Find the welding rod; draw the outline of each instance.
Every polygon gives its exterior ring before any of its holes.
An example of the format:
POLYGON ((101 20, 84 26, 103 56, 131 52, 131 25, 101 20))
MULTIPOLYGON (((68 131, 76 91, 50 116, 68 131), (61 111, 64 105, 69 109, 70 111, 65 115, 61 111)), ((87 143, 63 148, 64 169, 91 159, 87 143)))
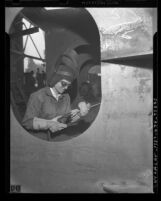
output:
MULTIPOLYGON (((72 112, 65 114, 62 118, 61 116, 59 120, 63 118, 68 118, 68 117, 71 113, 72 112)), ((98 103, 93 105, 90 107, 90 109, 101 104, 102 103, 98 103)), ((72 116, 72 118, 76 116, 76 115, 80 115, 80 109, 77 113, 72 116)))
POLYGON ((93 105, 89 108, 92 108, 96 106, 101 104, 102 103, 98 103, 93 105))
MULTIPOLYGON (((102 103, 98 103, 93 105, 90 107, 90 109, 96 106, 101 104, 102 103)), ((72 116, 73 117, 75 117, 77 115, 79 115, 77 114, 81 112, 79 110, 79 112, 72 116)))

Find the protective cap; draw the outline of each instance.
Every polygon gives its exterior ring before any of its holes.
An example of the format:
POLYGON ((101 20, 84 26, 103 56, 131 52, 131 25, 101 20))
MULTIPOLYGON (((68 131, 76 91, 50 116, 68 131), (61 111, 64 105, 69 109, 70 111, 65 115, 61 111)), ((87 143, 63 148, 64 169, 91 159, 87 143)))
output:
POLYGON ((63 79, 65 79, 71 82, 77 77, 78 73, 78 55, 76 51, 68 48, 58 59, 54 68, 55 68, 55 70, 52 76, 51 75, 51 79, 48 84, 52 87, 58 82, 63 79))

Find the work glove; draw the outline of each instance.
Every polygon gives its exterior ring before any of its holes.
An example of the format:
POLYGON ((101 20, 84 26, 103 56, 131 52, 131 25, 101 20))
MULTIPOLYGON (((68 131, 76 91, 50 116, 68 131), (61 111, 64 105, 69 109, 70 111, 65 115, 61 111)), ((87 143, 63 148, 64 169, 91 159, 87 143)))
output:
POLYGON ((83 116, 87 115, 89 110, 90 110, 91 105, 89 104, 91 103, 81 102, 78 104, 78 106, 80 110, 80 115, 83 116))

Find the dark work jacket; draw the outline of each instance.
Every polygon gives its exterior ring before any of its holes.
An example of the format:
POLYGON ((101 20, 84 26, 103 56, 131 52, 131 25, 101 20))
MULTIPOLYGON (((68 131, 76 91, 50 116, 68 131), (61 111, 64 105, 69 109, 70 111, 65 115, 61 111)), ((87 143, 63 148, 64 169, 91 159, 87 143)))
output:
POLYGON ((31 130, 33 129, 33 118, 36 117, 49 120, 60 115, 63 115, 68 113, 71 111, 70 102, 70 98, 68 94, 64 94, 60 97, 59 97, 58 101, 54 98, 51 92, 49 87, 45 87, 31 94, 28 102, 26 111, 24 117, 22 121, 22 124, 26 129, 31 130))

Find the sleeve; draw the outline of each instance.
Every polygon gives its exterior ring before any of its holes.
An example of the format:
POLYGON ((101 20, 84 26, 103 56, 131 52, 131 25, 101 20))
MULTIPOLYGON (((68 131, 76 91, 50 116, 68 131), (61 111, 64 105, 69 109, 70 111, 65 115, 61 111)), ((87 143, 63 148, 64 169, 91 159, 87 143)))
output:
POLYGON ((82 102, 86 102, 84 98, 81 96, 80 95, 77 99, 77 107, 79 103, 82 102))
POLYGON ((34 95, 31 95, 28 102, 26 111, 24 117, 22 121, 22 127, 23 125, 26 129, 30 130, 31 129, 32 131, 33 127, 33 119, 34 117, 38 117, 41 109, 41 103, 38 97, 34 95))

